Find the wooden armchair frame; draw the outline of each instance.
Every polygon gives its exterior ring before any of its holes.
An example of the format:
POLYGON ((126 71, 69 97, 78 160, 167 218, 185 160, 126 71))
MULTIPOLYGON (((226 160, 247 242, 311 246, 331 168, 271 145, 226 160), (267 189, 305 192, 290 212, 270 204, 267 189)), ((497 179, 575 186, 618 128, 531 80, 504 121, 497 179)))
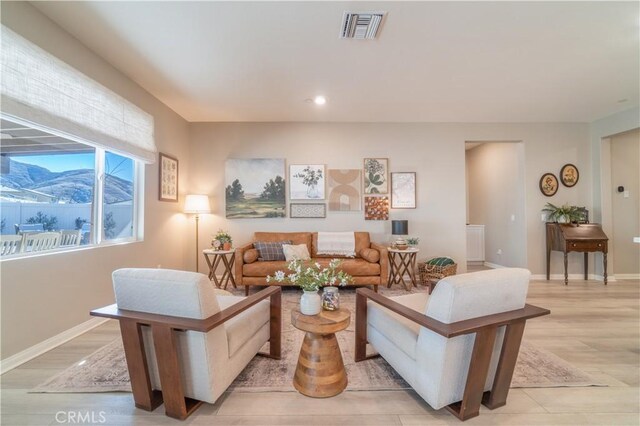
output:
POLYGON ((442 336, 448 338, 475 333, 475 339, 462 401, 448 405, 447 409, 463 421, 478 416, 481 402, 491 410, 505 405, 527 319, 551 314, 549 310, 535 306, 526 304, 524 308, 507 312, 480 317, 448 324, 436 320, 365 288, 359 288, 356 292, 355 357, 356 362, 371 358, 366 355, 367 333, 367 299, 372 301, 442 336), (504 338, 495 377, 491 391, 484 392, 484 386, 486 382, 497 331, 500 326, 506 326, 504 338))
POLYGON ((111 305, 91 311, 89 315, 119 320, 127 364, 131 380, 132 390, 136 407, 148 411, 152 411, 164 402, 167 416, 183 420, 196 410, 203 402, 185 397, 180 372, 180 362, 178 354, 176 332, 191 330, 205 333, 221 325, 264 299, 270 298, 270 352, 258 354, 276 359, 281 358, 281 291, 279 287, 269 287, 205 319, 195 319, 154 314, 134 311, 120 310, 116 304, 111 305), (163 391, 152 390, 142 331, 142 327, 150 327, 152 332, 158 370, 163 391))

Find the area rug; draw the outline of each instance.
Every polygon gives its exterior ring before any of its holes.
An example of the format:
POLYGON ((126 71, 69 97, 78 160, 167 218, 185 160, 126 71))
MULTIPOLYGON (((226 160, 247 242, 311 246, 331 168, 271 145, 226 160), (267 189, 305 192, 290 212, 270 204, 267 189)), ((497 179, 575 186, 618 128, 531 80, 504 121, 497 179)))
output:
MULTIPOLYGON (((130 391, 130 384, 121 340, 118 338, 80 361, 31 390, 32 393, 80 393, 130 391)), ((282 306, 283 310, 282 351, 282 360, 275 360, 264 357, 255 357, 230 386, 230 390, 241 392, 282 391, 295 391, 291 383, 304 333, 294 328, 290 323, 290 311, 299 304, 299 292, 288 290, 283 293, 282 306)), ((529 387, 606 386, 550 352, 523 341, 520 351, 511 387, 516 388, 529 387)), ((348 378, 347 391, 376 390, 396 390, 411 388, 381 356, 357 363, 354 362, 354 318, 346 331, 337 334, 348 378)), ((354 312, 355 296, 353 292, 343 291, 341 301, 344 306, 354 312)), ((391 290, 384 289, 382 293, 388 296, 407 293, 401 290, 391 290)))

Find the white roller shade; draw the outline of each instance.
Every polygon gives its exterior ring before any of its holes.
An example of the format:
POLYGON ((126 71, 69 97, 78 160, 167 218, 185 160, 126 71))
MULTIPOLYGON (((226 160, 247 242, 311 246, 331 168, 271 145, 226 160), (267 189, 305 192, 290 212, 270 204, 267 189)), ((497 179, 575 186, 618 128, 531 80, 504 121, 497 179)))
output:
POLYGON ((2 114, 31 122, 44 127, 78 137, 95 146, 130 156, 148 163, 155 162, 157 151, 154 140, 154 120, 152 116, 118 95, 2 25, 1 77, 2 114))

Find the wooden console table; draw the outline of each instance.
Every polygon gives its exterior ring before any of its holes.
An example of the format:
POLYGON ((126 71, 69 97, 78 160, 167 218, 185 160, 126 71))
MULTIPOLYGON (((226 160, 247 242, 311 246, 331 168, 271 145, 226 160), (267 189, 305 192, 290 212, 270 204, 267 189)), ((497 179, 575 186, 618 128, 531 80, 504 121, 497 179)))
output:
POLYGON ((565 285, 568 285, 568 252, 584 252, 584 279, 588 280, 588 252, 599 252, 603 253, 603 272, 604 284, 607 285, 607 264, 608 238, 602 229, 601 225, 593 223, 585 224, 570 224, 546 223, 546 272, 547 280, 550 280, 550 259, 552 250, 564 252, 564 271, 565 285))

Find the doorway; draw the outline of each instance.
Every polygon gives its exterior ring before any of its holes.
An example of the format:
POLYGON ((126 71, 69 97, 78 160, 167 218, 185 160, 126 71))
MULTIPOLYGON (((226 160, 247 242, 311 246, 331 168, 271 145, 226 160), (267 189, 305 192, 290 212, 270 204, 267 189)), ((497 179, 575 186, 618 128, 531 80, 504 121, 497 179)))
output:
POLYGON ((602 198, 602 216, 603 228, 610 238, 609 247, 609 264, 611 268, 610 273, 616 279, 640 279, 640 273, 640 204, 640 129, 635 129, 602 139, 602 186, 601 190, 602 198))
POLYGON ((465 145, 465 151, 467 210, 467 255, 470 269, 509 267, 527 267, 527 242, 525 208, 525 160, 524 144, 520 141, 468 141, 465 145))

